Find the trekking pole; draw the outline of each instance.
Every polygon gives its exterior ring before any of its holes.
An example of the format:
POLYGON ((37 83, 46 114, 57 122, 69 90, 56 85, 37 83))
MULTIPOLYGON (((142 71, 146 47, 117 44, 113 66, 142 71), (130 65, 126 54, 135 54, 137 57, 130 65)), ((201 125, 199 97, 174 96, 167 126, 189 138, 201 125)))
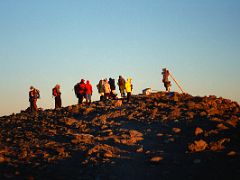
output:
POLYGON ((178 87, 182 92, 183 93, 185 93, 177 81, 172 75, 173 74, 169 73, 170 76, 174 81, 178 87))

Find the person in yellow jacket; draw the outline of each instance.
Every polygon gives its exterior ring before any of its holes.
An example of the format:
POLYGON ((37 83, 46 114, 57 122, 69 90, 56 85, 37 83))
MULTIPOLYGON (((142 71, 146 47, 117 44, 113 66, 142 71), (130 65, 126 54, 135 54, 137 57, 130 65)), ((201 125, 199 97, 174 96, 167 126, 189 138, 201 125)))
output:
POLYGON ((132 78, 128 78, 125 84, 125 88, 127 93, 127 102, 129 102, 131 98, 133 86, 132 83, 132 78))

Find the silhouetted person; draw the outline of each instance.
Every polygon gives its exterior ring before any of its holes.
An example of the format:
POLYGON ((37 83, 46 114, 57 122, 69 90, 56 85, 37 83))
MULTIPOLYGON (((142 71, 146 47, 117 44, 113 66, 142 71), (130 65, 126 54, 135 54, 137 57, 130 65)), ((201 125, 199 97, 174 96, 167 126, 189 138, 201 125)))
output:
POLYGON ((170 92, 170 89, 171 83, 168 78, 169 78, 170 73, 169 72, 166 68, 164 68, 162 73, 163 77, 162 81, 164 84, 164 86, 167 92, 170 92))
POLYGON ((117 93, 116 95, 116 90, 115 79, 109 78, 110 90, 111 88, 110 96, 112 99, 116 99, 117 93))
POLYGON ((58 83, 52 90, 52 94, 55 98, 55 109, 61 108, 62 106, 61 93, 60 89, 60 85, 58 83))
POLYGON ((90 105, 91 103, 91 97, 93 92, 92 87, 92 85, 91 85, 89 80, 87 80, 86 85, 86 101, 87 105, 90 105))
POLYGON ((36 112, 38 111, 37 104, 37 99, 40 98, 40 94, 39 90, 38 90, 32 86, 30 88, 29 95, 30 109, 32 112, 36 112))
POLYGON ((125 79, 121 76, 119 76, 118 83, 120 94, 121 92, 121 97, 125 97, 125 83, 126 83, 125 79))
POLYGON ((104 94, 104 98, 105 100, 109 99, 111 91, 110 84, 109 84, 107 79, 105 79, 103 83, 104 94))
POLYGON ((98 92, 100 95, 100 101, 103 101, 104 99, 104 91, 103 84, 103 80, 101 79, 97 85, 98 92))
POLYGON ((81 82, 76 84, 74 87, 74 90, 76 95, 78 99, 78 104, 82 104, 84 98, 86 93, 86 89, 85 80, 83 79, 81 79, 81 82))
POLYGON ((128 78, 126 84, 125 82, 125 87, 127 94, 127 102, 131 102, 130 101, 132 94, 133 87, 132 83, 132 79, 130 78, 128 78))

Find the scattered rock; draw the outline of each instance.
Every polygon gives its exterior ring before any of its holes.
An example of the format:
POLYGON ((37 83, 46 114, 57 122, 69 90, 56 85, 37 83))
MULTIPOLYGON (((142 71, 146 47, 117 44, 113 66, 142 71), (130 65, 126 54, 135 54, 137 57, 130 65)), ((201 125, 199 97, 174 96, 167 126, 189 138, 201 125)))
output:
POLYGON ((172 131, 175 133, 180 133, 181 131, 181 129, 179 128, 172 128, 172 131))
MULTIPOLYGON (((192 163, 201 165, 200 173, 205 168, 205 164, 209 162, 218 169, 220 165, 229 172, 239 174, 237 170, 231 169, 236 165, 236 169, 239 165, 237 153, 236 149, 239 145, 239 131, 240 109, 238 104, 234 102, 213 96, 207 97, 194 97, 188 94, 170 93, 161 92, 159 93, 154 93, 148 96, 133 96, 131 103, 125 103, 125 100, 118 100, 99 102, 93 102, 90 107, 76 105, 56 110, 42 110, 35 114, 26 111, 8 116, 0 117, 0 180, 8 177, 15 179, 26 179, 33 176, 33 180, 38 173, 40 177, 46 177, 43 175, 49 174, 47 179, 61 178, 73 178, 74 175, 68 173, 68 169, 71 169, 70 173, 75 172, 74 168, 78 168, 78 177, 85 179, 98 178, 105 179, 110 176, 100 173, 113 172, 108 169, 110 166, 121 173, 122 169, 118 169, 121 165, 125 167, 128 162, 137 169, 141 168, 148 169, 149 164, 142 163, 146 158, 153 163, 158 163, 162 161, 164 154, 164 163, 176 165, 180 167, 185 160, 183 156, 189 163, 184 164, 184 168, 189 170, 195 175, 191 168, 192 163), (227 156, 224 159, 218 151, 226 153, 227 156), (189 150, 184 156, 182 152, 189 150), (64 169, 64 173, 57 170, 64 169), (98 176, 91 176, 98 172, 98 176), (104 171, 96 171, 102 168, 104 171), (226 166, 231 163, 233 166, 226 166), (205 139, 199 140, 200 137, 205 139)), ((162 178, 163 173, 170 174, 176 170, 171 167, 166 166, 158 177, 151 174, 150 179, 162 178)), ((151 172, 158 171, 151 168, 151 172)))
POLYGON ((161 162, 159 161, 163 160, 163 157, 157 156, 156 157, 152 157, 150 160, 151 162, 156 163, 161 162))
POLYGON ((188 147, 188 148, 190 151, 191 152, 198 152, 206 150, 206 149, 208 146, 208 144, 203 140, 197 140, 199 141, 194 141, 194 143, 190 144, 188 147))
POLYGON ((229 156, 236 156, 237 154, 237 152, 235 151, 231 151, 226 154, 229 156))
POLYGON ((204 132, 202 128, 198 127, 195 129, 195 136, 197 136, 203 133, 204 132))

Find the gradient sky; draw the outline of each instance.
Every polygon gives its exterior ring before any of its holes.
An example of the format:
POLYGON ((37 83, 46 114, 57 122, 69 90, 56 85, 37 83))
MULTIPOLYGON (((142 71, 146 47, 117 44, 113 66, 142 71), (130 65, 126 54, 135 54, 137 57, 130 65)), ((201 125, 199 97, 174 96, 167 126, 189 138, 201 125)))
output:
MULTIPOLYGON (((72 90, 74 85, 82 78, 91 80, 94 89, 94 99, 98 98, 96 85, 100 78, 111 77, 117 79, 119 75, 133 78, 134 94, 139 94, 143 88, 150 87, 155 90, 164 90, 161 80, 161 69, 167 66, 188 94, 204 96, 212 94, 240 102, 240 70, 240 0, 106 0, 0 0, 0 103, 0 115, 6 115, 19 112, 29 107, 28 96, 29 87, 33 85, 41 91, 41 98, 38 102, 38 106, 45 109, 54 107, 54 100, 51 95, 51 90, 56 83, 61 83, 63 104, 65 106, 78 103, 72 90)), ((173 91, 180 91, 173 83, 173 91)))

